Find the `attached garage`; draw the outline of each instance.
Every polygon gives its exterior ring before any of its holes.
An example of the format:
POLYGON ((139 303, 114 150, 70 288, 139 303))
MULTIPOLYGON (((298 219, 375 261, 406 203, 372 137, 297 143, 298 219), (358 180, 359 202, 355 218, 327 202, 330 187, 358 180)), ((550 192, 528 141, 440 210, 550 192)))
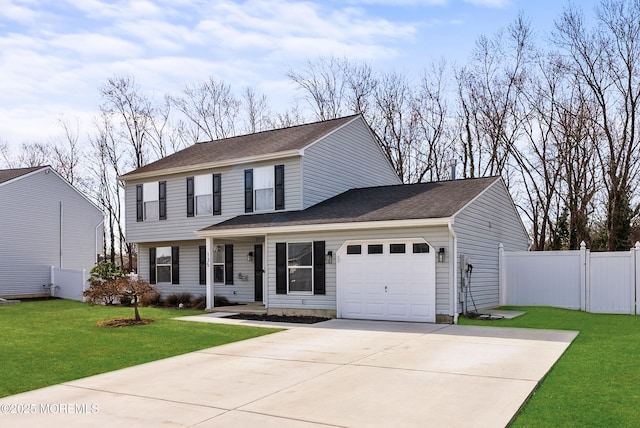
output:
POLYGON ((423 322, 435 322, 435 295, 436 291, 435 249, 422 239, 406 240, 380 240, 348 241, 338 250, 336 263, 337 275, 337 317, 342 318, 423 322))

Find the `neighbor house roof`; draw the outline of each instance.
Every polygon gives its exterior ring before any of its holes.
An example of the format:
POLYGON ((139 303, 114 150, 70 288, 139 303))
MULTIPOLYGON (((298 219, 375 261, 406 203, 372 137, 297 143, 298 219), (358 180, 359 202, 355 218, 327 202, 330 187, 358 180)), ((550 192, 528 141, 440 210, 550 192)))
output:
POLYGON ((0 183, 4 183, 19 177, 30 173, 40 169, 45 168, 45 166, 40 166, 36 167, 31 167, 14 169, 10 169, 0 170, 0 183))
POLYGON ((387 186, 352 189, 301 211, 290 211, 238 216, 201 230, 199 234, 206 235, 210 232, 221 232, 234 229, 248 229, 314 225, 404 220, 433 219, 447 219, 453 216, 487 188, 501 178, 494 177, 387 186))
POLYGON ((255 133, 207 142, 197 143, 187 148, 154 162, 123 175, 119 177, 124 180, 149 176, 160 171, 164 172, 179 171, 185 168, 196 169, 229 161, 245 159, 254 159, 260 156, 275 155, 303 149, 317 140, 353 120, 358 114, 346 117, 255 133))

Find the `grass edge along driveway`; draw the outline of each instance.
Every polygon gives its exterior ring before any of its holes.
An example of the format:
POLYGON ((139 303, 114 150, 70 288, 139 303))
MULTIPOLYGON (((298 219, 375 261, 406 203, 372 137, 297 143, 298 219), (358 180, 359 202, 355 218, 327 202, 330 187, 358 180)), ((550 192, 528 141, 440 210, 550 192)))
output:
POLYGON ((178 321, 170 319, 180 316, 201 314, 203 311, 177 310, 162 308, 140 308, 141 317, 155 319, 151 324, 116 328, 95 327, 98 321, 118 317, 133 317, 133 308, 94 306, 79 302, 57 299, 37 301, 24 301, 18 304, 0 305, 0 398, 19 393, 93 375, 211 347, 273 333, 281 330, 267 328, 178 321))
POLYGON ((640 316, 597 314, 547 307, 503 307, 509 309, 526 311, 526 315, 510 320, 483 321, 460 318, 460 324, 473 325, 564 330, 573 330, 581 332, 547 375, 510 426, 519 427, 637 427, 640 421, 640 316))

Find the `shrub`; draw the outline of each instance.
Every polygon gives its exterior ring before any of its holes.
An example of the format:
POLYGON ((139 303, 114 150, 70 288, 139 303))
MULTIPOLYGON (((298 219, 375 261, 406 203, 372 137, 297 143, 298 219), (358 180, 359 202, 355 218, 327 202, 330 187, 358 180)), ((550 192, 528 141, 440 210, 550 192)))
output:
POLYGON ((202 310, 206 309, 206 297, 204 294, 193 299, 191 303, 191 307, 194 309, 202 310))
POLYGON ((185 293, 180 293, 168 295, 165 299, 166 306, 171 307, 178 307, 181 302, 185 307, 189 307, 193 297, 191 293, 185 293))
POLYGON ((83 291, 83 296, 87 297, 90 303, 98 303, 113 304, 115 297, 133 304, 136 322, 141 320, 138 309, 138 299, 143 296, 149 293, 155 292, 155 288, 147 282, 143 280, 134 280, 128 276, 122 276, 109 279, 96 279, 87 290, 83 291))
POLYGON ((120 298, 121 294, 120 285, 117 280, 124 277, 125 273, 115 264, 108 262, 102 262, 97 264, 91 269, 90 274, 89 282, 91 286, 82 294, 93 303, 102 303, 106 305, 112 305, 120 298))
POLYGON ((163 303, 161 294, 159 292, 155 291, 155 292, 148 293, 140 297, 139 302, 141 306, 149 306, 154 307, 161 306, 163 303))
POLYGON ((214 306, 229 306, 230 304, 229 300, 226 297, 222 296, 214 296, 214 306))

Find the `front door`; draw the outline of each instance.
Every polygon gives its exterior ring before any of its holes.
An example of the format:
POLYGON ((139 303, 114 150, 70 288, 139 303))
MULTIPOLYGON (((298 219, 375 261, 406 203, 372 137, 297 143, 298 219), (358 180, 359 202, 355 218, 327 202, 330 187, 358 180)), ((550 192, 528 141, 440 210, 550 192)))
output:
POLYGON ((263 247, 260 243, 254 246, 254 273, 255 283, 254 288, 255 302, 263 301, 263 276, 264 272, 263 265, 263 247))

